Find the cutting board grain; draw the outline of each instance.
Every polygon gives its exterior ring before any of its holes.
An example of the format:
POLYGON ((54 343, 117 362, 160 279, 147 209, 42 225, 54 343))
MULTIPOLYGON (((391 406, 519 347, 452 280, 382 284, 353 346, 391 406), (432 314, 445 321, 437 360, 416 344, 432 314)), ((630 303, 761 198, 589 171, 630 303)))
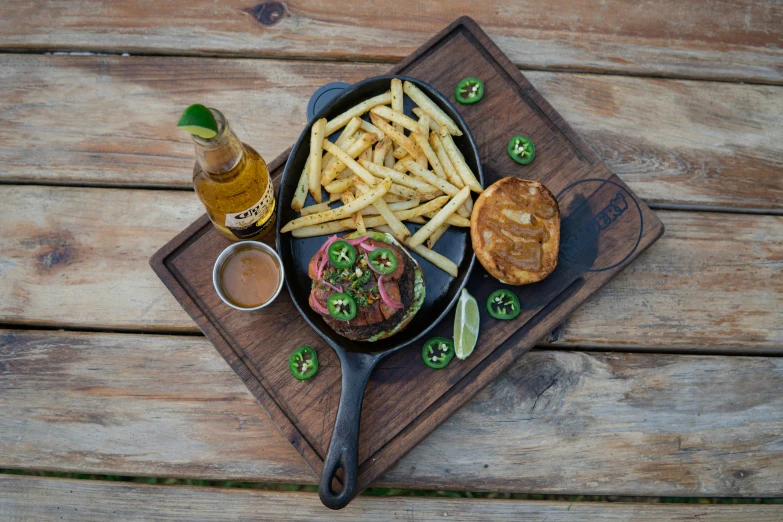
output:
MULTIPOLYGON (((487 94, 481 103, 460 109, 478 144, 487 183, 511 175, 542 181, 558 198, 562 216, 560 261, 557 270, 543 282, 515 289, 523 305, 523 313, 513 321, 493 321, 483 310, 481 336, 473 356, 436 373, 423 366, 417 347, 398 352, 381 363, 371 379, 364 398, 360 433, 358 489, 363 489, 534 344, 662 234, 663 224, 596 156, 471 19, 460 18, 391 71, 424 80, 450 96, 456 83, 466 75, 483 78, 487 94), (536 142, 537 158, 530 166, 521 169, 505 152, 510 135, 524 134, 536 142)), ((204 216, 159 251, 150 261, 155 271, 206 334, 312 468, 320 472, 331 435, 340 391, 340 368, 336 357, 301 318, 286 294, 272 305, 256 313, 238 313, 223 304, 212 289, 211 272, 214 260, 227 243, 213 229, 204 216), (291 378, 286 365, 290 349, 305 342, 318 348, 321 369, 315 379, 302 383, 291 378)), ((480 268, 473 273, 467 288, 482 304, 498 284, 480 268)), ((287 154, 269 164, 278 181, 287 154)), ((444 320, 432 334, 449 336, 453 325, 444 320)))

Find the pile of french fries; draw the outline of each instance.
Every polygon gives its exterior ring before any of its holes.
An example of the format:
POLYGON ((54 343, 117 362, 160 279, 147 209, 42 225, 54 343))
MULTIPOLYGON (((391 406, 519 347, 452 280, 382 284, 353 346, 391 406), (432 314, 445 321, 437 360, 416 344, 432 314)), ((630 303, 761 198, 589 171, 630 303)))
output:
POLYGON ((360 103, 331 120, 321 119, 312 124, 309 154, 290 207, 302 215, 283 226, 281 233, 291 232, 296 237, 311 237, 353 230, 364 233, 369 229, 390 233, 398 240, 446 272, 457 277, 457 264, 431 249, 450 226, 469 227, 473 204, 471 191, 480 193, 483 189, 451 137, 463 135, 454 121, 417 87, 410 82, 393 79, 389 91, 360 103), (418 121, 403 113, 403 92, 419 106, 412 110, 418 121), (405 221, 423 225, 414 235, 408 230, 405 221), (326 138, 343 128, 335 144, 326 138), (304 208, 308 192, 317 203, 304 208), (369 111, 370 123, 360 118, 369 111), (334 209, 329 206, 336 201, 342 204, 334 209), (330 197, 325 202, 322 188, 330 197))

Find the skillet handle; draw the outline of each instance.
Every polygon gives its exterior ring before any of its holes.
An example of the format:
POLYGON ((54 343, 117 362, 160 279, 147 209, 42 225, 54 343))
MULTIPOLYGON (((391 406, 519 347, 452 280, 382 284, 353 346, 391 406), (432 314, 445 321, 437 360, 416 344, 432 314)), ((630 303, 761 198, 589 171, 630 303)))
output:
POLYGON ((319 488, 319 495, 323 504, 330 509, 340 509, 346 506, 356 495, 358 467, 358 439, 361 409, 365 386, 370 375, 380 357, 361 353, 336 350, 341 360, 342 374, 342 390, 336 420, 321 476, 319 488), (333 490, 332 483, 341 468, 343 472, 342 488, 338 493, 333 490))

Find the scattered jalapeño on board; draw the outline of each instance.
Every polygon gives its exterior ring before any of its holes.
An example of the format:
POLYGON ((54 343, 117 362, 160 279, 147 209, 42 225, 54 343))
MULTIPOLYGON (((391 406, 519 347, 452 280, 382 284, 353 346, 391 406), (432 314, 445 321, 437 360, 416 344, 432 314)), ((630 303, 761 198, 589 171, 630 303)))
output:
POLYGON ((240 141, 230 128, 227 120, 219 111, 196 104, 186 108, 177 126, 190 133, 195 144, 196 161, 193 172, 193 181, 195 192, 204 205, 213 224, 222 235, 234 241, 258 239, 272 229, 276 215, 275 197, 267 166, 264 160, 254 149, 240 141))

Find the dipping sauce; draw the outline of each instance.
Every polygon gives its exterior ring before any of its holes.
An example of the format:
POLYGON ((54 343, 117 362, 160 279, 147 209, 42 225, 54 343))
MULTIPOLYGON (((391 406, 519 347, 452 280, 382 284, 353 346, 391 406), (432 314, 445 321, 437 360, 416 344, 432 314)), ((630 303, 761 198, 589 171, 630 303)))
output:
POLYGON ((235 252, 223 265, 220 275, 221 288, 226 298, 234 305, 244 308, 253 308, 264 304, 274 296, 280 283, 280 270, 277 261, 265 251, 248 246, 235 252))

